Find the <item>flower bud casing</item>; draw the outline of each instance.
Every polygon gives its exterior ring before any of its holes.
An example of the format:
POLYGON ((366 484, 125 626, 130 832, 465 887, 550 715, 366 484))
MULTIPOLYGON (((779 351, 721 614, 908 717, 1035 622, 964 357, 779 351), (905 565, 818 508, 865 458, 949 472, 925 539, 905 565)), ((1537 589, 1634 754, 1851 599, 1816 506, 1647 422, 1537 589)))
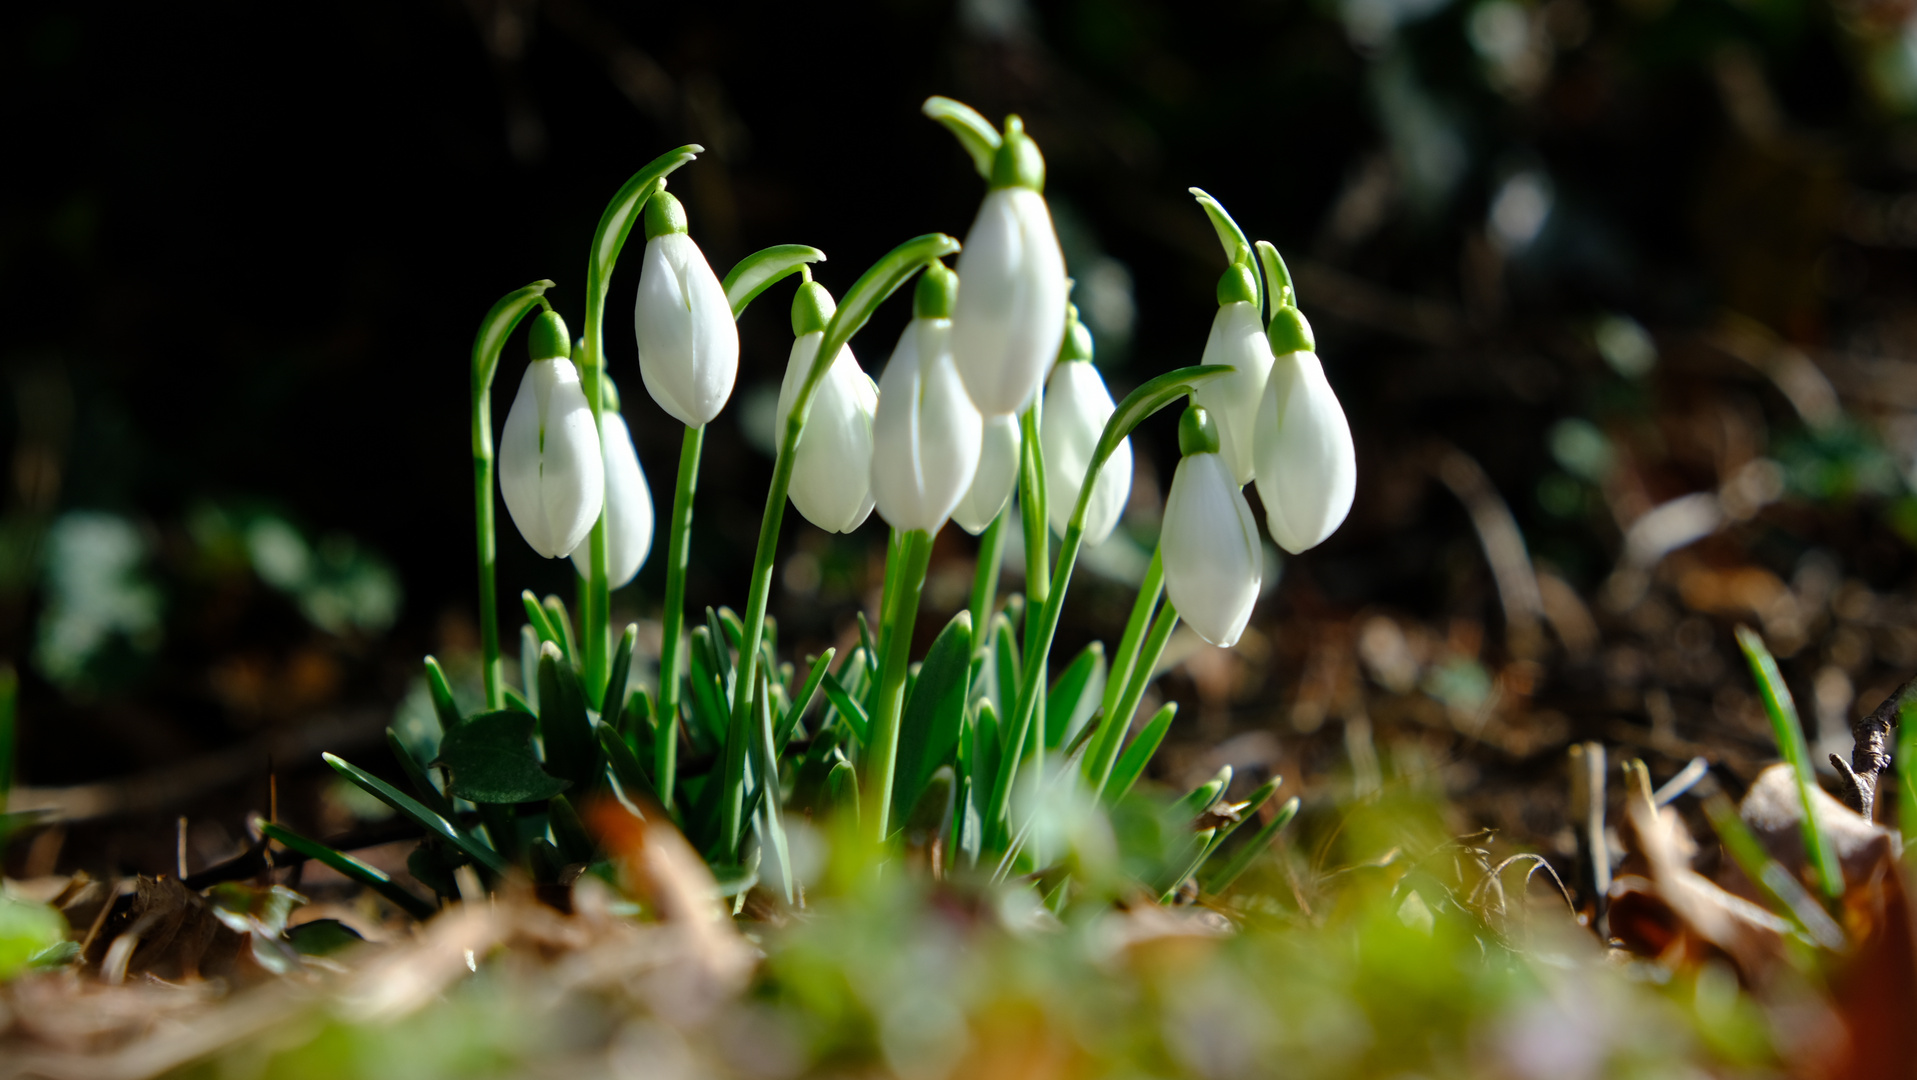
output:
POLYGON ((1054 359, 1063 327, 1068 290, 1064 260, 1049 210, 1042 194, 1043 164, 1036 147, 1012 117, 994 169, 993 187, 989 190, 960 252, 957 270, 962 284, 953 313, 953 344, 959 372, 975 405, 985 416, 1016 413, 1028 406, 1054 359))
MULTIPOLYGON (((609 407, 602 412, 600 433, 604 460, 607 563, 609 588, 617 589, 629 583, 646 562, 655 531, 655 512, 652 497, 628 428, 620 413, 609 407)), ((572 561, 580 577, 590 577, 589 545, 582 543, 572 551, 572 561)))
POLYGON ((687 231, 683 209, 672 195, 662 191, 648 200, 644 215, 647 240, 634 314, 640 368, 645 388, 662 409, 687 426, 698 427, 709 423, 727 403, 736 381, 739 347, 736 325, 722 285, 687 231))
POLYGON ((1220 451, 1222 434, 1202 407, 1190 407, 1180 425, 1180 442, 1184 455, 1174 474, 1166 502, 1160 545, 1167 596, 1183 621, 1205 640, 1217 646, 1231 646, 1240 638, 1255 605, 1262 581, 1262 549, 1254 519, 1238 482, 1220 451))
MULTIPOLYGON (((1073 514, 1092 455, 1115 406, 1101 375, 1089 360, 1065 360, 1058 363, 1047 382, 1040 421, 1040 436, 1049 518, 1053 529, 1063 536, 1073 514)), ((1128 502, 1132 479, 1132 454, 1128 438, 1122 441, 1104 464, 1096 480, 1083 525, 1083 543, 1093 547, 1108 538, 1128 502)))
MULTIPOLYGON (((806 520, 829 532, 851 532, 864 522, 875 505, 872 493, 873 419, 878 403, 878 388, 859 366, 849 347, 842 347, 814 392, 809 412, 796 449, 788 496, 806 520)), ((774 441, 782 443, 789 415, 824 337, 823 328, 803 332, 793 344, 777 404, 774 441)), ((800 309, 795 302, 795 324, 800 309)))
MULTIPOLYGON (((1356 476, 1355 451, 1348 422, 1314 352, 1299 349, 1276 356, 1259 408, 1255 436, 1255 460, 1258 491, 1267 513, 1267 523, 1273 540, 1286 551, 1296 555, 1322 542, 1345 520, 1354 499, 1356 476)), ((1274 319, 1274 338, 1279 323, 1274 319)))
POLYGON ((1193 402, 1205 409, 1217 426, 1223 456, 1240 486, 1251 481, 1255 473, 1255 433, 1258 410, 1273 362, 1273 355, 1256 305, 1247 265, 1235 262, 1219 285, 1219 307, 1200 363, 1231 366, 1235 372, 1205 381, 1196 391, 1193 402))
POLYGON ((984 532, 1005 508, 1018 482, 1022 439, 1016 415, 1006 414, 982 417, 981 446, 976 471, 970 488, 953 510, 952 519, 973 536, 984 532))
MULTIPOLYGON (((545 558, 569 555, 586 538, 600 513, 605 493, 604 465, 598 435, 576 368, 562 353, 551 357, 536 357, 527 368, 505 422, 497 455, 500 490, 515 525, 531 547, 545 558)), ((560 318, 551 312, 540 315, 532 339, 536 353, 563 349, 566 338, 563 321, 555 327, 541 325, 560 318)))
POLYGON ((905 330, 879 382, 879 397, 873 424, 872 490, 878 512, 895 529, 936 533, 970 489, 979 463, 982 427, 980 417, 960 381, 951 355, 949 307, 954 276, 939 263, 928 267, 918 287, 917 315, 905 330))

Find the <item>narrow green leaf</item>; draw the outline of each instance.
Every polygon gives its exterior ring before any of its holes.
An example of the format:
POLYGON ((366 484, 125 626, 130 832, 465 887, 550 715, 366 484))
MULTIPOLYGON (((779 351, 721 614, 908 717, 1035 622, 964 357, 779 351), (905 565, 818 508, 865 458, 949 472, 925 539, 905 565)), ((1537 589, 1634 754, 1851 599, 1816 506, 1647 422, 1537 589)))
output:
MULTIPOLYGON (((1254 249, 1251 241, 1217 199, 1200 188, 1194 187, 1187 189, 1197 200, 1211 222, 1217 234, 1228 264, 1237 261, 1241 249, 1249 257, 1254 249)), ((1253 279, 1259 290, 1256 306, 1263 308, 1266 300, 1266 286, 1254 268, 1253 279)))
MULTIPOLYGON (((538 703, 538 665, 540 652, 544 640, 531 624, 521 626, 520 641, 520 666, 522 698, 529 707, 525 710, 536 715, 538 703)), ((507 686, 504 690, 510 692, 511 688, 507 686)), ((541 617, 543 622, 543 608, 541 617)))
POLYGON ((798 403, 787 423, 802 422, 801 410, 809 411, 814 392, 841 348, 862 328, 880 303, 919 272, 928 262, 956 253, 962 247, 957 240, 943 234, 933 233, 916 237, 901 244, 876 262, 848 289, 827 326, 814 362, 799 393, 798 403))
POLYGON ((500 855, 446 818, 382 781, 332 754, 325 753, 321 756, 326 763, 351 781, 429 831, 449 841, 496 873, 504 874, 508 868, 500 855))
MULTIPOLYGON (((1907 837, 1917 838, 1917 701, 1907 701, 1901 708, 1899 722, 1899 735, 1895 760, 1899 782, 1899 829, 1907 837)), ((1906 865, 1917 865, 1917 842, 1906 842, 1903 855, 1906 865)))
POLYGON ((1181 884, 1198 870, 1216 837, 1216 828, 1206 828, 1193 833, 1167 864, 1171 871, 1154 882, 1154 891, 1158 893, 1161 905, 1172 903, 1181 884))
POLYGON ((714 669, 714 650, 711 645, 711 632, 706 626, 695 626, 688 636, 689 668, 689 692, 687 700, 709 745, 724 748, 729 730, 729 715, 722 686, 714 669))
POLYGON ((1232 766, 1226 765, 1220 769, 1213 779, 1195 788, 1174 805, 1174 813, 1182 817, 1196 818, 1217 802, 1229 785, 1233 774, 1232 766))
POLYGON ((1104 648, 1101 642, 1093 641, 1080 652, 1054 682, 1047 696, 1046 707, 1046 744, 1049 749, 1056 748, 1074 738, 1098 707, 1103 695, 1107 675, 1104 648))
POLYGON ((1088 465, 1086 486, 1081 493, 1080 504, 1088 503, 1096 479, 1095 474, 1139 423, 1164 407, 1190 394, 1203 382, 1236 370, 1228 365, 1196 365, 1173 370, 1150 380, 1134 390, 1121 401, 1105 426, 1088 465))
POLYGON ((1835 853, 1818 821, 1812 793, 1817 785, 1809 750, 1793 698, 1773 657, 1759 636, 1747 627, 1741 625, 1736 628, 1736 636, 1757 682, 1781 752, 1794 771, 1799 795, 1804 811, 1802 825, 1805 849, 1816 872, 1820 887, 1826 896, 1834 898, 1843 894, 1843 877, 1835 853))
POLYGON ((782 751, 802 717, 816 697, 837 650, 829 647, 824 654, 809 661, 811 669, 802 691, 792 702, 780 724, 777 734, 778 745, 782 751))
POLYGON ((305 837, 279 824, 263 821, 260 826, 263 835, 291 850, 321 863, 377 892, 416 919, 424 921, 436 913, 436 906, 401 887, 383 872, 351 856, 305 837))
POLYGON ((850 814, 855 827, 859 819, 860 809, 859 786, 855 771, 849 762, 841 760, 832 767, 827 779, 827 792, 838 813, 850 814))
POLYGON ((733 655, 738 638, 727 635, 723 624, 712 607, 708 606, 705 611, 708 636, 705 643, 710 652, 709 658, 713 671, 717 674, 726 699, 729 704, 737 692, 733 655))
POLYGON ((795 901, 795 888, 787 838, 780 814, 781 784, 776 753, 773 744, 772 722, 769 704, 769 682, 766 669, 761 666, 754 703, 753 746, 759 778, 760 800, 754 812, 754 825, 760 835, 761 848, 771 846, 778 867, 781 887, 788 905, 795 901))
POLYGON ((972 714, 972 726, 970 768, 971 791, 976 802, 989 793, 997 775, 1000 755, 1001 733, 997 710, 989 699, 980 699, 975 703, 972 714))
POLYGON ((1247 842, 1240 847, 1220 870, 1206 879, 1205 892, 1214 895, 1222 894, 1270 845, 1279 833, 1296 815, 1300 806, 1300 799, 1293 797, 1280 807, 1273 817, 1247 842))
POLYGON ((1222 826, 1205 853, 1206 861, 1212 859, 1226 841, 1241 827, 1255 816, 1262 806, 1271 799, 1282 784, 1282 777, 1274 777, 1257 789, 1237 810, 1237 820, 1222 826))
POLYGON ((1268 241, 1258 240, 1256 247, 1266 284, 1265 303, 1265 316, 1268 322, 1277 307, 1287 305, 1296 306, 1297 300, 1295 288, 1287 266, 1275 246, 1268 241))
POLYGON ((1022 679, 1022 662, 1013 623, 1002 613, 994 617, 993 649, 992 658, 997 694, 994 704, 1001 715, 1008 714, 1015 705, 1022 679))
POLYGON ((1771 909, 1782 916, 1804 935, 1826 949, 1842 952, 1846 947, 1846 938, 1842 929, 1791 872, 1771 857, 1763 844, 1744 822, 1728 798, 1719 792, 1703 800, 1702 808, 1727 853, 1769 902, 1771 909))
POLYGON ((623 731, 623 713, 628 696, 627 687, 638 630, 637 624, 628 624, 613 652, 611 669, 600 709, 601 722, 615 731, 623 731))
POLYGON ((482 319, 472 349, 473 389, 478 390, 491 386, 504 344, 522 318, 535 306, 546 291, 555 286, 551 280, 542 279, 500 298, 482 319))
POLYGON ((935 770, 949 763, 959 740, 969 689, 972 626, 970 611, 959 611, 934 641, 902 706, 890 818, 902 822, 913 809, 935 770))
POLYGON ((529 624, 541 643, 550 642, 564 647, 564 643, 553 626, 545 609, 531 590, 522 590, 521 599, 523 608, 529 624))
POLYGON ((599 771, 598 750, 576 670, 563 660, 557 647, 548 643, 542 650, 539 672, 541 707, 538 719, 548 772, 578 785, 588 785, 599 771))
POLYGON ((750 303, 773 284, 794 273, 800 272, 806 264, 825 261, 827 256, 818 249, 806 245, 788 244, 765 248, 741 259, 725 276, 723 286, 735 320, 739 318, 750 303))
POLYGON ((458 726, 462 718, 445 672, 435 657, 428 655, 424 659, 429 691, 436 716, 440 724, 442 733, 449 731, 458 726))
POLYGON ((589 863, 594 859, 597 848, 574 807, 564 795, 555 795, 548 800, 548 822, 557 848, 569 863, 589 863))
POLYGON ((942 124, 955 136, 972 160, 976 170, 982 178, 990 181, 996 153, 1002 143, 1002 136, 983 116, 969 106, 955 100, 941 96, 934 96, 927 99, 921 107, 924 115, 942 124))
POLYGON ((695 158, 704 148, 697 144, 688 144, 654 159, 625 182, 607 206, 595 231, 590 258, 592 277, 600 282, 608 281, 618 256, 641 212, 645 203, 669 174, 695 158))
POLYGON ((869 718, 865 710, 851 695, 834 674, 827 673, 822 680, 822 688, 828 699, 841 718, 845 719, 859 745, 865 745, 869 736, 869 718))
MULTIPOLYGON (((453 795, 478 803, 507 804, 545 800, 567 789, 570 781, 549 774, 540 763, 533 739, 537 722, 527 714, 511 709, 477 714, 445 737, 436 764, 447 769, 451 776, 449 788, 453 795)), ((450 820, 450 808, 442 805, 432 808, 450 820)))
POLYGON ((882 655, 874 641, 863 610, 855 612, 855 616, 861 642, 861 652, 855 654, 855 658, 862 660, 867 670, 867 676, 875 679, 878 674, 878 657, 882 655))
POLYGON ((632 748, 609 728, 602 725, 596 730, 599 740, 614 779, 629 797, 640 795, 657 803, 657 792, 650 779, 646 774, 641 760, 632 748))
POLYGON ((453 808, 442 793, 433 785, 430 778, 396 734, 390 725, 385 732, 388 746, 423 803, 436 812, 448 817, 453 817, 453 808))
POLYGON ((502 688, 503 696, 508 708, 522 712, 529 716, 536 716, 536 707, 526 696, 513 687, 507 686, 502 688))
POLYGON ((1167 733, 1177 710, 1177 702, 1169 702, 1162 707, 1124 750, 1113 770, 1104 789, 1104 800, 1107 805, 1114 805, 1128 793, 1142 774, 1167 733))
POLYGON ((549 626, 568 664, 576 668, 581 666, 583 654, 578 647, 574 634, 572 618, 562 598, 549 593, 543 604, 549 626))

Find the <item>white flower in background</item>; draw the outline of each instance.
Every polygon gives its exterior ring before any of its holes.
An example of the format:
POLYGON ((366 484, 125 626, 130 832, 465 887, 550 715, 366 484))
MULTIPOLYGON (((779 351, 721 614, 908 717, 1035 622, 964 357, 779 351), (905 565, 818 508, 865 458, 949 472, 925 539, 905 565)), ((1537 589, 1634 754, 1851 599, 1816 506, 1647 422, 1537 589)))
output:
MULTIPOLYGON (((1069 325, 1062 354, 1045 387, 1039 430, 1049 521, 1062 537, 1075 510, 1092 456, 1115 405, 1101 376, 1091 362, 1091 335, 1073 316, 1069 325)), ((1104 464, 1094 484, 1083 526, 1083 543, 1094 547, 1109 537, 1128 501, 1132 479, 1132 455, 1128 438, 1122 441, 1104 464)))
POLYGON ((1042 157, 1016 117, 1011 117, 995 162, 991 185, 960 253, 957 269, 962 285, 953 313, 953 346, 959 373, 972 400, 985 416, 1020 412, 1030 404, 1056 354, 1064 325, 1068 289, 1064 259, 1042 190, 1045 172, 1042 157))
POLYGON ((1005 414, 983 417, 979 458, 971 487, 952 512, 952 519, 973 536, 982 533, 1005 508, 1018 482, 1022 439, 1017 416, 1005 414))
POLYGON ((1253 517, 1242 490, 1221 452, 1221 434, 1204 408, 1189 407, 1180 423, 1181 460, 1173 477, 1166 502, 1160 544, 1166 593, 1181 619, 1206 641, 1219 646, 1233 646, 1244 630, 1258 596, 1262 577, 1262 548, 1253 517))
MULTIPOLYGON (((873 421, 878 402, 878 387, 859 366, 849 347, 842 346, 818 385, 796 449, 788 495, 795 507, 813 524, 829 532, 851 532, 864 522, 876 504, 872 493, 873 421)), ((775 445, 783 441, 787 421, 820 346, 835 304, 821 285, 809 281, 801 286, 793 308, 795 338, 777 403, 774 436, 775 445)))
POLYGON ((645 388, 662 409, 687 426, 700 427, 710 422, 724 407, 733 390, 737 372, 739 348, 736 325, 722 285, 688 232, 685 214, 677 199, 663 190, 648 200, 644 213, 647 241, 634 313, 640 369, 645 388))
POLYGON ((1254 475, 1254 436, 1258 411, 1274 359, 1256 303, 1256 290, 1249 265, 1239 261, 1230 267, 1218 285, 1219 305, 1201 361, 1204 365, 1229 365, 1235 373, 1214 377, 1201 384, 1194 395, 1195 403, 1205 409, 1217 426, 1222 454, 1239 486, 1251 481, 1254 475))
POLYGON ((936 533, 971 487, 979 463, 982 421, 958 376, 951 352, 951 305, 958 283, 953 272, 936 262, 927 267, 916 290, 915 317, 903 333, 879 382, 879 396, 873 424, 872 488, 878 512, 893 528, 936 533))
POLYGON ((1279 308, 1268 332, 1275 359, 1258 412, 1255 437, 1255 459, 1258 491, 1267 511, 1267 523, 1273 539, 1286 551, 1295 555, 1321 543, 1343 522, 1353 502, 1356 478, 1355 451, 1346 416, 1327 381, 1307 323, 1294 307, 1279 308))
MULTIPOLYGON (((614 400, 608 400, 602 410, 600 434, 604 457, 606 535, 608 586, 615 590, 632 581, 647 559, 655 530, 654 504, 628 428, 614 400)), ((582 543, 572 553, 573 564, 581 577, 590 577, 589 543, 582 543)))
POLYGON ((600 513, 605 491, 604 467, 597 431, 575 367, 567 355, 569 337, 564 323, 556 313, 545 312, 536 319, 531 335, 533 361, 526 371, 505 422, 498 453, 499 485, 512 520, 531 547, 545 558, 566 557, 585 539, 600 513))

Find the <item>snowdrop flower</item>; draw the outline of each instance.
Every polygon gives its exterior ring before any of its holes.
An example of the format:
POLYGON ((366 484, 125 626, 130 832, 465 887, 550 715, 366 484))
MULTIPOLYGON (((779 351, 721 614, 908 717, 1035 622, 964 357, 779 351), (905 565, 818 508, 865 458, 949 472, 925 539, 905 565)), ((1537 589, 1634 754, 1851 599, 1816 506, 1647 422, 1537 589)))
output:
POLYGON ((951 306, 958 287, 957 276, 937 261, 926 267, 915 292, 915 317, 905 330, 879 382, 879 397, 873 423, 872 489, 878 512, 895 529, 936 533, 972 486, 980 456, 982 420, 959 379, 951 352, 951 306))
POLYGON ((974 404, 986 416, 1021 412, 1031 403, 1055 355, 1063 328, 1068 291, 1063 254, 1043 195, 1044 166, 1042 157, 1017 117, 1010 117, 996 158, 990 187, 965 242, 956 266, 962 285, 953 313, 953 347, 959 373, 974 404))
POLYGON ((1267 510, 1267 523, 1273 539, 1289 553, 1297 554, 1322 542, 1344 521, 1354 500, 1356 475, 1355 452, 1347 419, 1323 372, 1308 322, 1294 306, 1279 307, 1268 332, 1275 359, 1258 411, 1254 451, 1258 492, 1267 510))
MULTIPOLYGON (((1065 340, 1059 352, 1059 360, 1046 385, 1042 405, 1039 434, 1049 518, 1053 528, 1063 536, 1074 512, 1093 453, 1115 406, 1101 376, 1091 362, 1092 338, 1076 317, 1075 307, 1070 313, 1065 340)), ((1095 482, 1083 528, 1083 544, 1094 547, 1109 537, 1128 500, 1132 478, 1132 453, 1127 437, 1105 462, 1095 482)))
POLYGON ((498 453, 499 482, 510 516, 526 541, 543 557, 556 558, 570 554, 585 539, 600 514, 605 491, 604 468, 597 430, 577 372, 568 355, 568 333, 562 318, 549 311, 538 316, 530 333, 532 358, 506 419, 498 453))
MULTIPOLYGON (((878 388, 859 366, 849 347, 842 346, 816 389, 797 445, 789 491, 792 504, 813 524, 829 532, 851 532, 865 521, 876 504, 872 493, 873 419, 878 403, 878 388)), ((835 306, 825 288, 809 280, 801 285, 792 309, 795 338, 778 399, 774 432, 775 443, 782 442, 790 413, 814 361, 835 306)))
POLYGON ((662 409, 690 428, 709 423, 723 409, 733 389, 737 372, 739 348, 736 325, 722 285, 688 232, 686 215, 678 199, 662 190, 649 199, 643 212, 647 241, 634 314, 640 369, 646 390, 662 409))
MULTIPOLYGON (((604 394, 600 433, 604 459, 607 568, 609 589, 621 588, 634 578, 648 557, 655 527, 654 506, 647 481, 639 463, 629 429, 619 411, 618 396, 609 379, 602 386, 604 394)), ((581 577, 590 577, 589 543, 581 543, 572 553, 572 562, 581 577)))
POLYGON ((1256 303, 1257 292, 1246 252, 1243 260, 1235 261, 1218 283, 1219 307, 1200 363, 1228 365, 1236 371, 1202 382, 1194 396, 1194 403, 1204 408, 1216 424, 1222 454, 1239 486, 1252 481, 1254 474, 1254 435, 1257 415, 1274 359, 1256 303))
POLYGON ((1233 646, 1245 628, 1259 592, 1262 574, 1262 547, 1251 511, 1231 468, 1221 453, 1222 433, 1206 409, 1193 404, 1180 420, 1179 440, 1183 457, 1174 474, 1166 503, 1160 544, 1166 592, 1179 617, 1206 641, 1219 646, 1233 646))
POLYGON ((1005 508, 1018 482, 1022 439, 1017 415, 1006 414, 983 417, 980 453, 974 478, 969 490, 953 511, 951 518, 969 533, 976 536, 988 528, 1005 508))

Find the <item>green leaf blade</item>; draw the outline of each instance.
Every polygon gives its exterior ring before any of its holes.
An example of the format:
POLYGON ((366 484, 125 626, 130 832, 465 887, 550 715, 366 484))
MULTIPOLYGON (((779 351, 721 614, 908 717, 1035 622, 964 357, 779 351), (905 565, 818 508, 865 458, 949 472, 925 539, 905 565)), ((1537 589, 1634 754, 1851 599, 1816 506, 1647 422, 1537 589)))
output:
POLYGON ((449 841, 496 873, 504 874, 509 867, 498 853, 449 820, 376 777, 327 752, 321 758, 344 777, 429 831, 449 841))
POLYGON ((1826 896, 1834 898, 1843 894, 1843 877, 1834 849, 1818 823, 1813 793, 1817 786, 1806 738, 1793 699, 1774 658, 1759 636, 1749 628, 1739 625, 1735 633, 1757 683, 1781 753, 1793 770, 1803 810, 1802 826, 1805 849, 1816 872, 1820 887, 1826 896))
POLYGON ((989 182, 996 154, 1002 142, 1002 136, 982 115, 969 106, 955 100, 941 96, 932 96, 921 105, 923 114, 944 126, 955 136, 971 159, 978 174, 989 182))
POLYGON ((424 921, 436 913, 436 907, 400 886, 383 872, 351 856, 305 837, 279 824, 264 821, 260 827, 263 835, 291 850, 323 864, 347 877, 371 888, 416 919, 424 921))
POLYGON ((819 249, 805 245, 785 244, 766 248, 745 257, 728 272, 722 283, 735 320, 741 317, 749 304, 774 284, 811 263, 826 261, 827 256, 819 249))
POLYGON ((972 629, 970 611, 959 611, 935 639, 906 698, 901 716, 891 814, 894 821, 905 821, 938 768, 950 763, 959 741, 969 689, 972 629))

